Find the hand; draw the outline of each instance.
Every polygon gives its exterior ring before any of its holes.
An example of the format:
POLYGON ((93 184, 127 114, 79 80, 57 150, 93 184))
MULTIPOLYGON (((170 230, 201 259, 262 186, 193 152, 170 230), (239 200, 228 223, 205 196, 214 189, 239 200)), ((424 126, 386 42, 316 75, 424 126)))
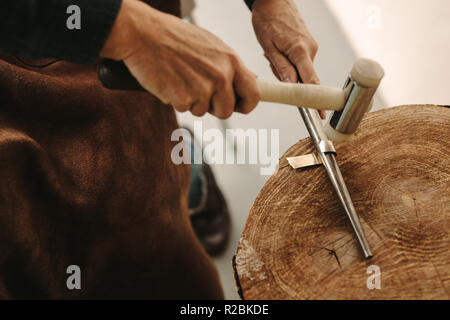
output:
POLYGON ((160 12, 141 2, 134 0, 124 0, 118 16, 110 34, 100 54, 100 56, 116 60, 122 60, 140 84, 164 103, 170 104, 177 110, 183 112, 189 110, 196 116, 201 116, 208 112, 220 118, 227 118, 235 111, 247 113, 254 109, 260 98, 260 94, 255 75, 245 67, 240 59, 234 51, 214 35, 205 30, 185 22, 171 15, 160 12))
MULTIPOLYGON (((252 7, 252 21, 256 36, 265 53, 265 57, 269 60, 272 70, 277 78, 282 81, 289 82, 298 82, 298 72, 302 81, 306 83, 319 84, 320 82, 314 68, 313 62, 318 49, 318 44, 308 30, 295 3, 291 0, 256 0, 252 7)), ((325 111, 320 111, 321 118, 325 118, 325 111)))

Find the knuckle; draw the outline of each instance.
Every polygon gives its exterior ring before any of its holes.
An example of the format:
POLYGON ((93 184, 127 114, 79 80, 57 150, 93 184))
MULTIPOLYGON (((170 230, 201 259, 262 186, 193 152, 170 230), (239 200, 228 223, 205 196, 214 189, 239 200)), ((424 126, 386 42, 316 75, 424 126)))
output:
POLYGON ((277 70, 282 74, 285 74, 290 70, 291 66, 286 63, 281 63, 277 66, 277 70))
POLYGON ((209 101, 214 91, 214 88, 215 86, 212 80, 210 79, 208 79, 208 80, 200 82, 197 85, 198 89, 197 93, 198 91, 199 100, 204 101, 209 101))
POLYGON ((232 102, 228 103, 224 109, 224 113, 223 113, 226 118, 230 117, 234 111, 235 106, 234 103, 230 103, 232 102))
POLYGON ((195 116, 201 117, 202 116, 206 113, 207 109, 202 106, 198 105, 200 106, 195 106, 197 107, 192 108, 191 113, 195 116))
POLYGON ((319 46, 318 42, 314 39, 312 39, 311 47, 314 52, 316 53, 318 51, 319 47, 319 46))
POLYGON ((311 39, 297 41, 295 45, 293 46, 289 56, 291 56, 298 59, 308 55, 313 57, 315 56, 317 52, 319 47, 317 41, 313 38, 309 38, 311 39))
POLYGON ((190 96, 188 97, 187 98, 182 101, 184 102, 182 102, 185 107, 183 107, 187 109, 185 110, 189 110, 192 106, 194 103, 194 99, 190 96))
POLYGON ((277 67, 277 72, 279 75, 281 81, 290 82, 294 81, 295 83, 297 76, 295 70, 292 66, 288 65, 284 65, 277 67))
POLYGON ((232 51, 228 53, 228 58, 232 66, 238 66, 240 64, 240 60, 238 56, 235 52, 232 51))
POLYGON ((175 109, 176 110, 183 113, 184 112, 188 111, 189 109, 188 107, 174 104, 172 104, 175 109))
POLYGON ((225 114, 226 118, 230 117, 234 112, 235 107, 235 103, 233 102, 234 103, 229 103, 228 107, 225 110, 225 114))
POLYGON ((165 96, 161 96, 157 98, 162 102, 162 103, 168 105, 166 104, 170 104, 170 99, 165 96))
POLYGON ((306 42, 304 41, 298 41, 294 47, 296 52, 299 54, 303 54, 307 53, 308 49, 308 46, 306 42))
POLYGON ((222 108, 219 110, 217 110, 216 115, 217 117, 221 119, 225 119, 229 118, 232 114, 234 110, 234 106, 230 107, 222 108))
POLYGON ((192 95, 185 93, 178 93, 173 103, 172 104, 177 111, 184 112, 190 110, 191 106, 195 103, 194 98, 192 95))
POLYGON ((227 119, 233 114, 233 110, 231 109, 227 111, 222 114, 220 118, 223 119, 227 119))
POLYGON ((249 100, 242 108, 242 113, 247 114, 251 112, 256 106, 258 102, 254 100, 249 100))
POLYGON ((182 101, 182 104, 186 106, 187 106, 187 108, 191 107, 195 100, 194 99, 192 95, 186 95, 182 101))
POLYGON ((226 85, 228 82, 229 81, 228 78, 224 72, 222 72, 218 71, 215 75, 215 83, 216 81, 217 85, 222 86, 226 85))
POLYGON ((253 107, 249 107, 251 106, 244 108, 243 107, 242 112, 244 114, 248 114, 255 108, 253 107))
POLYGON ((167 88, 163 89, 156 90, 156 91, 154 95, 164 104, 169 105, 173 105, 174 99, 175 98, 173 94, 169 93, 171 92, 165 89, 167 88))
POLYGON ((260 100, 261 93, 260 92, 256 87, 255 89, 251 91, 248 97, 245 105, 243 106, 242 111, 245 114, 247 114, 251 112, 256 107, 260 100))
POLYGON ((319 47, 318 42, 314 39, 312 39, 312 41, 310 45, 310 50, 313 57, 317 54, 319 47))
POLYGON ((189 110, 189 107, 184 105, 178 104, 173 104, 173 106, 177 111, 181 112, 185 112, 189 110))

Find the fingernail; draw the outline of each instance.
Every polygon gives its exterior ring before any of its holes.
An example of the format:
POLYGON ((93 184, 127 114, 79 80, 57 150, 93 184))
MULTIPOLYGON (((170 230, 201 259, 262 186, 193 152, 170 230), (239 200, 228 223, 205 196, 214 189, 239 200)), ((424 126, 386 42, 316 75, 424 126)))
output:
POLYGON ((295 82, 295 78, 294 80, 291 76, 285 75, 282 76, 282 81, 287 82, 295 82))

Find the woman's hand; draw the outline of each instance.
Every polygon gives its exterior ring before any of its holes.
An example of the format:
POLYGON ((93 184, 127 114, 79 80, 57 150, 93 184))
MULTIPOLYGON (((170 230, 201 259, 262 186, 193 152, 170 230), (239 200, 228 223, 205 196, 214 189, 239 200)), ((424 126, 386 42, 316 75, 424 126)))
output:
MULTIPOLYGON (((298 82, 298 73, 304 83, 319 84, 320 82, 314 68, 313 62, 318 49, 318 44, 308 30, 295 3, 291 0, 257 0, 253 3, 252 10, 252 21, 257 38, 265 53, 265 57, 269 60, 272 70, 279 80, 287 82, 298 82)), ((325 118, 325 112, 320 110, 321 117, 325 118)))
POLYGON ((205 30, 185 22, 171 15, 160 12, 139 1, 133 0, 124 0, 112 31, 101 52, 102 57, 123 61, 133 75, 143 87, 166 104, 170 104, 177 110, 183 112, 189 110, 196 116, 203 116, 207 111, 220 118, 227 118, 235 111, 247 113, 254 109, 260 99, 260 93, 256 81, 256 76, 246 68, 235 52, 218 38, 205 30))

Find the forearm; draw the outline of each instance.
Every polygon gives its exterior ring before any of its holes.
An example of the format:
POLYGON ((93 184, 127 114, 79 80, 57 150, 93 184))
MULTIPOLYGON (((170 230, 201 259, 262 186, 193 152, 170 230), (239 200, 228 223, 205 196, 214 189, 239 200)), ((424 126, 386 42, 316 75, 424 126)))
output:
POLYGON ((118 13, 122 0, 1 0, 0 5, 0 53, 20 55, 32 58, 58 58, 72 62, 81 63, 90 63, 95 61, 109 34, 118 13), (67 19, 72 15, 67 13, 67 8, 72 5, 77 5, 81 10, 81 29, 74 29, 70 30, 67 26, 67 19))

